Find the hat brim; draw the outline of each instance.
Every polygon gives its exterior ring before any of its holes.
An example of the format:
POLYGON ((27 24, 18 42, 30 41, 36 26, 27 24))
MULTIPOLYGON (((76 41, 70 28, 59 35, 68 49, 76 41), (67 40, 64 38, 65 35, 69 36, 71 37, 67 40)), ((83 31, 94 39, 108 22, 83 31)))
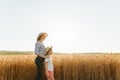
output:
POLYGON ((47 53, 49 51, 49 47, 47 47, 46 50, 47 53))
POLYGON ((52 54, 51 50, 52 52, 52 47, 47 47, 46 50, 46 55, 51 55, 52 54))
POLYGON ((47 37, 49 35, 46 33, 44 33, 45 37, 47 37))
POLYGON ((46 38, 48 35, 46 32, 42 32, 42 35, 45 35, 46 38))
POLYGON ((43 35, 45 35, 45 39, 48 35, 46 32, 42 32, 38 34, 37 40, 39 40, 39 38, 43 35))

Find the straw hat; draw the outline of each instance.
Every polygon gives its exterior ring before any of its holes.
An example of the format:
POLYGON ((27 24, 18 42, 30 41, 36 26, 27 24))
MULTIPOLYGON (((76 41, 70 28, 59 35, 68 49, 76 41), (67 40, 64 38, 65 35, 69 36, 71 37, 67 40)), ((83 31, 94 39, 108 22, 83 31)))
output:
POLYGON ((47 47, 46 50, 47 53, 50 48, 48 47, 47 47))
POLYGON ((38 41, 39 39, 42 35, 45 35, 46 38, 48 35, 46 32, 42 32, 38 34, 37 39, 38 41))
POLYGON ((47 47, 46 50, 46 55, 48 55, 52 54, 52 47, 47 47))

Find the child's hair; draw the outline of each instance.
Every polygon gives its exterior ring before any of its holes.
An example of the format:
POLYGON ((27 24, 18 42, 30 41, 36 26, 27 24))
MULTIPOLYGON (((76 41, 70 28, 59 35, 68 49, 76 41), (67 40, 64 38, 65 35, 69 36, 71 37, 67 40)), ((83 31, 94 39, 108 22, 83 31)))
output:
POLYGON ((50 47, 46 53, 45 55, 49 55, 49 53, 52 49, 52 47, 50 47))

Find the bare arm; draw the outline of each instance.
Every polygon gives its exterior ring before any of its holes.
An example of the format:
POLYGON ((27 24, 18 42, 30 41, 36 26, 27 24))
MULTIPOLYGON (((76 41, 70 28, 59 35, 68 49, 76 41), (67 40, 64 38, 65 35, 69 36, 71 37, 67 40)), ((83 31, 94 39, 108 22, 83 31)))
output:
POLYGON ((45 70, 48 71, 48 62, 45 62, 45 70))
POLYGON ((46 76, 50 76, 48 74, 48 62, 45 62, 45 70, 46 76))

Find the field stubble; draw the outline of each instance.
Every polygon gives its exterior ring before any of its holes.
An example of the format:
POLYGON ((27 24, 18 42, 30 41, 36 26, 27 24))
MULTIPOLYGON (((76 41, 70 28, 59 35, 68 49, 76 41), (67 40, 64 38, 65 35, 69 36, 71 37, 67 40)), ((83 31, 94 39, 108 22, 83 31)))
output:
MULTIPOLYGON (((52 55, 54 67, 54 72, 55 80, 120 80, 120 54, 61 54, 57 55, 59 54, 54 54, 52 55)), ((36 66, 34 62, 36 56, 34 55, 0 55, 0 80, 35 80, 36 75, 37 71, 36 70, 36 66)))

